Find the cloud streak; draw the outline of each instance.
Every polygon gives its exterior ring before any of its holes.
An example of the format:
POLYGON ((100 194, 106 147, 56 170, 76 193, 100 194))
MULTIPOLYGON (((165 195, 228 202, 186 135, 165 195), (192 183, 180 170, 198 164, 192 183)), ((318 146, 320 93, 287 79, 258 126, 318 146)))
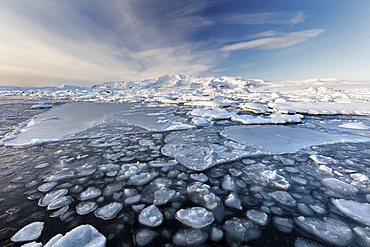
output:
POLYGON ((261 13, 241 14, 232 14, 224 17, 223 20, 226 23, 232 24, 251 25, 257 25, 268 24, 277 25, 281 24, 290 25, 294 25, 303 22, 308 17, 303 11, 295 12, 287 12, 283 11, 281 12, 265 12, 261 13))
POLYGON ((124 1, 112 0, 109 5, 98 0, 84 1, 55 1, 54 0, 29 3, 25 1, 11 1, 0 4, 0 15, 2 19, 0 30, 2 34, 0 38, 0 61, 1 83, 10 84, 19 84, 28 78, 28 82, 22 84, 42 84, 65 81, 93 83, 112 80, 130 80, 163 75, 171 73, 184 74, 198 74, 210 68, 214 62, 215 53, 200 48, 201 43, 187 41, 184 37, 190 35, 193 31, 212 24, 201 17, 199 13, 205 6, 206 1, 196 0, 191 4, 185 4, 181 1, 162 1, 162 6, 157 6, 151 1, 146 0, 138 1, 124 1))
POLYGON ((268 50, 272 49, 283 48, 289 47, 300 43, 305 42, 313 38, 314 38, 326 30, 322 29, 312 29, 310 30, 302 31, 298 32, 284 33, 279 33, 272 31, 262 33, 255 35, 256 37, 267 36, 278 36, 276 37, 267 37, 253 40, 245 42, 241 42, 225 46, 220 49, 223 51, 232 51, 250 49, 268 50))

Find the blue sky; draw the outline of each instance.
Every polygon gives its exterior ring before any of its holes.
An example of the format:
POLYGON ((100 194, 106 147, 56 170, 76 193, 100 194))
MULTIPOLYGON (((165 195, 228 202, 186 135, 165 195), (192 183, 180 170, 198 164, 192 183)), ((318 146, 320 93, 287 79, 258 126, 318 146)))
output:
POLYGON ((62 1, 56 0, 16 1, 0 0, 0 85, 40 86, 70 84, 87 86, 107 81, 142 79, 169 74, 179 74, 213 76, 225 75, 270 80, 292 80, 334 77, 349 80, 370 80, 370 14, 370 0, 347 1, 343 0, 312 0, 308 1, 286 0, 165 0, 161 1, 149 0, 112 0, 108 1, 90 0, 83 1, 67 0, 62 1))

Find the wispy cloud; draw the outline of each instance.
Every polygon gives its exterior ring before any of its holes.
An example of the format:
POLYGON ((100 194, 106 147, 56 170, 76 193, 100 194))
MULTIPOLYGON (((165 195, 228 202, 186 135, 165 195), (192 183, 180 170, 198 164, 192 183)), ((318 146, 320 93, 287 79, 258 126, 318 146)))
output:
POLYGON ((26 1, 9 1, 0 3, 0 14, 2 21, 0 25, 1 36, 0 41, 0 83, 11 84, 19 84, 27 79, 29 84, 59 82, 78 82, 94 83, 115 80, 129 80, 162 75, 171 73, 186 74, 198 74, 210 68, 217 53, 200 49, 198 42, 190 42, 185 38, 195 31, 213 23, 202 18, 200 14, 206 5, 207 0, 196 0, 189 4, 176 0, 168 0, 159 2, 146 0, 136 1, 126 1, 112 0, 108 4, 99 0, 83 1, 68 0, 64 1, 51 0, 30 3, 26 1))
POLYGON ((264 32, 259 34, 255 35, 255 37, 261 37, 261 38, 245 42, 241 42, 225 46, 220 49, 223 51, 232 51, 239 50, 257 48, 255 49, 265 50, 281 48, 289 47, 300 43, 305 42, 313 38, 314 38, 326 30, 322 29, 312 29, 310 30, 296 32, 284 33, 280 33, 273 31, 264 32))
POLYGON ((277 24, 294 25, 303 22, 308 17, 303 11, 295 12, 286 12, 265 12, 261 13, 241 14, 231 14, 223 16, 222 20, 226 23, 231 24, 254 25, 269 24, 273 24, 273 25, 277 24))

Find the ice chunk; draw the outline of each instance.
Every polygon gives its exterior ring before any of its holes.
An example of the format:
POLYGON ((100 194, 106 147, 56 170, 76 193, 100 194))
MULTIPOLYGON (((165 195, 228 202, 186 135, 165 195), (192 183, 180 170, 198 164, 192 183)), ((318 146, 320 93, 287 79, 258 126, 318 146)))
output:
POLYGON ((93 226, 89 225, 81 225, 77 227, 68 232, 61 238, 56 243, 53 247, 73 247, 77 246, 82 247, 105 247, 106 243, 106 238, 96 229, 93 226))
POLYGON ((270 195, 275 201, 280 203, 283 205, 292 207, 296 206, 296 201, 288 192, 284 191, 274 191, 276 192, 269 193, 269 197, 270 195))
POLYGON ((190 178, 197 181, 201 182, 205 183, 204 182, 208 181, 208 177, 205 174, 201 173, 192 173, 194 174, 190 174, 190 178))
POLYGON ((151 227, 155 227, 160 225, 163 221, 163 215, 155 205, 150 205, 142 210, 139 215, 138 219, 141 224, 151 227))
POLYGON ((134 185, 139 186, 144 185, 148 183, 158 176, 159 174, 159 173, 155 171, 150 171, 152 172, 145 172, 131 176, 127 182, 127 184, 132 185, 134 185))
POLYGON ((43 247, 43 244, 42 243, 38 243, 34 241, 33 242, 27 243, 22 245, 21 247, 43 247))
POLYGON ((352 129, 365 130, 370 129, 370 127, 362 123, 347 123, 339 125, 338 126, 338 127, 352 129))
POLYGON ((342 213, 356 221, 368 226, 370 226, 370 204, 368 203, 363 203, 350 200, 338 199, 331 199, 331 201, 342 213))
POLYGON ((224 207, 220 198, 213 193, 209 191, 210 187, 209 185, 203 184, 199 182, 195 182, 195 183, 188 186, 187 189, 187 193, 190 200, 199 205, 206 208, 212 212, 213 212, 214 216, 217 221, 222 221, 224 214, 224 207))
POLYGON ((293 220, 290 219, 277 216, 276 215, 273 219, 273 223, 275 227, 279 230, 283 232, 288 233, 292 232, 294 226, 293 225, 293 220))
POLYGON ((332 245, 339 246, 346 246, 350 245, 353 239, 353 235, 351 230, 348 225, 337 219, 333 219, 325 217, 323 219, 307 217, 300 216, 296 218, 295 217, 294 221, 297 225, 305 231, 315 236, 325 242, 332 245))
POLYGON ((123 207, 122 203, 114 202, 112 202, 96 210, 94 213, 96 217, 106 220, 113 219, 123 207))
POLYGON ((240 122, 247 125, 252 124, 275 124, 296 123, 301 123, 302 121, 303 116, 301 115, 290 115, 278 113, 273 113, 275 114, 271 114, 268 118, 259 116, 260 117, 254 117, 250 115, 237 115, 232 117, 231 120, 234 121, 240 122))
POLYGON ((97 188, 92 186, 93 187, 89 187, 85 190, 81 192, 80 196, 80 200, 83 200, 81 201, 92 199, 98 197, 102 194, 101 190, 97 188))
POLYGON ((217 242, 221 241, 224 235, 223 231, 220 229, 216 227, 212 227, 212 230, 210 236, 211 241, 217 242))
POLYGON ((280 189, 285 190, 289 189, 290 185, 288 181, 282 176, 277 173, 276 170, 271 170, 261 163, 256 163, 258 164, 253 164, 245 167, 242 170, 252 181, 262 186, 268 187, 267 186, 271 187, 275 189, 280 189))
POLYGON ((208 234, 204 232, 199 229, 180 229, 179 231, 174 234, 173 240, 174 244, 178 245, 179 246, 196 246, 201 244, 207 241, 208 237, 208 234))
POLYGON ((233 243, 235 243, 239 245, 243 242, 244 242, 259 238, 261 234, 260 230, 252 221, 240 218, 235 217, 231 219, 224 222, 223 228, 225 232, 225 236, 227 240, 233 243))
POLYGON ((39 199, 38 205, 42 207, 47 206, 54 201, 63 196, 67 194, 68 192, 68 190, 66 189, 61 189, 53 191, 52 191, 48 193, 43 197, 39 199))
POLYGON ((23 242, 37 240, 41 235, 42 231, 44 227, 44 222, 34 222, 32 223, 27 225, 18 231, 11 237, 11 241, 16 242, 23 242))
POLYGON ((154 205, 162 205, 168 203, 176 193, 176 191, 171 189, 165 188, 167 187, 163 187, 158 190, 154 192, 154 205))
POLYGON ((335 178, 323 178, 321 181, 323 185, 332 191, 339 193, 343 195, 350 195, 354 194, 358 192, 358 188, 352 185, 335 178))
POLYGON ((143 246, 147 245, 153 241, 158 234, 158 233, 153 230, 144 228, 144 229, 139 230, 135 235, 136 244, 139 246, 143 246))
POLYGON ((362 246, 370 246, 370 228, 368 227, 363 228, 359 227, 354 227, 353 230, 354 232, 357 236, 358 241, 361 245, 362 246))
POLYGON ((38 189, 41 192, 48 192, 55 187, 58 183, 59 182, 47 182, 49 183, 45 183, 39 186, 38 189))
POLYGON ((233 177, 227 174, 228 175, 225 175, 223 179, 221 184, 222 188, 222 189, 230 191, 236 191, 237 189, 237 185, 236 187, 235 181, 233 177))
POLYGON ((317 243, 310 240, 301 238, 297 238, 294 244, 294 247, 325 247, 322 245, 317 243))
POLYGON ((110 183, 105 186, 103 190, 103 195, 106 196, 110 196, 114 194, 116 192, 123 188, 124 183, 120 182, 113 182, 115 183, 110 183))
POLYGON ((69 196, 62 196, 52 202, 48 205, 47 210, 53 210, 58 209, 65 206, 69 205, 73 202, 73 198, 69 196))
POLYGON ((97 210, 98 204, 96 202, 88 201, 87 201, 79 203, 76 207, 76 212, 80 215, 84 215, 94 211, 96 208, 97 210))
POLYGON ((45 247, 53 247, 63 236, 62 234, 58 234, 56 235, 49 240, 44 246, 45 247))
POLYGON ((201 117, 205 118, 222 119, 228 119, 232 117, 237 113, 233 112, 229 112, 225 109, 219 108, 204 108, 200 109, 195 109, 189 113, 193 116, 201 117))
POLYGON ((269 219, 268 216, 265 212, 258 210, 252 209, 247 211, 246 216, 251 220, 259 225, 264 226, 265 226, 269 223, 269 219))
POLYGON ((190 227, 195 228, 202 228, 209 225, 214 221, 214 217, 212 212, 210 212, 204 208, 202 207, 194 207, 186 209, 182 209, 176 212, 175 217, 178 220, 182 223, 190 227))
POLYGON ((237 209, 242 210, 242 207, 240 198, 238 194, 234 192, 231 192, 227 197, 225 200, 225 206, 230 207, 228 208, 233 208, 237 209))

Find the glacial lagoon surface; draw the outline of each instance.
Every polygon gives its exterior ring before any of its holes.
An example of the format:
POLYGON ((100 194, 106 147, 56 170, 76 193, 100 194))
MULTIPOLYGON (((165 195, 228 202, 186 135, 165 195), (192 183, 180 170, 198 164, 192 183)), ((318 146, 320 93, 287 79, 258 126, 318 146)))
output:
POLYGON ((248 110, 239 108, 232 104, 214 106, 181 103, 133 101, 127 102, 82 102, 65 98, 10 96, 0 98, 0 161, 0 246, 252 246, 370 246, 370 120, 367 114, 335 114, 279 112, 261 112, 265 107, 259 103, 249 103, 248 110))

